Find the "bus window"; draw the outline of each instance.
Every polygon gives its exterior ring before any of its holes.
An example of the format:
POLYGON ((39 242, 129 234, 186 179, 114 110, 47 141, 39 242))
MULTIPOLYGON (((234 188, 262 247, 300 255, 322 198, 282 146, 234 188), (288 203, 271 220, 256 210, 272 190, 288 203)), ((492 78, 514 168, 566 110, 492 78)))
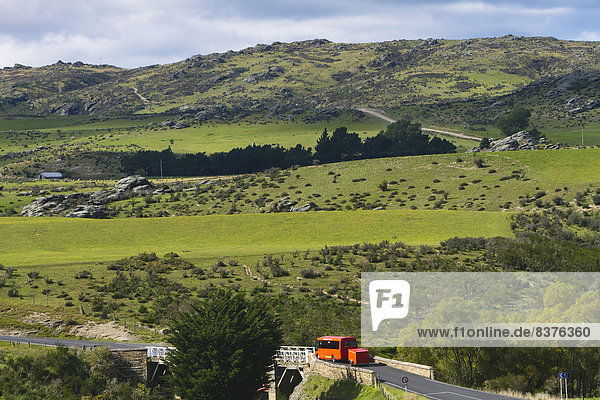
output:
POLYGON ((348 341, 344 341, 342 345, 344 348, 348 348, 348 341))
POLYGON ((351 340, 347 342, 350 345, 347 347, 351 348, 355 348, 359 347, 357 345, 357 341, 355 340, 351 340))

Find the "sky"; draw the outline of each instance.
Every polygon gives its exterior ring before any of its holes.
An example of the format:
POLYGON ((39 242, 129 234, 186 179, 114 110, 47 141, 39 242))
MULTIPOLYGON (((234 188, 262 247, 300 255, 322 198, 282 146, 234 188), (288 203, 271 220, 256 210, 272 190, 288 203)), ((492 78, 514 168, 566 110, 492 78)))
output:
POLYGON ((0 67, 12 66, 16 63, 33 66, 49 65, 59 60, 66 62, 81 61, 94 64, 109 64, 128 68, 179 61, 194 55, 243 49, 260 43, 285 42, 322 38, 338 42, 371 42, 401 39, 437 38, 456 39, 502 36, 508 34, 528 36, 550 36, 567 40, 600 40, 600 0, 526 0, 516 1, 468 0, 464 1, 446 0, 135 0, 0 0, 0 67))

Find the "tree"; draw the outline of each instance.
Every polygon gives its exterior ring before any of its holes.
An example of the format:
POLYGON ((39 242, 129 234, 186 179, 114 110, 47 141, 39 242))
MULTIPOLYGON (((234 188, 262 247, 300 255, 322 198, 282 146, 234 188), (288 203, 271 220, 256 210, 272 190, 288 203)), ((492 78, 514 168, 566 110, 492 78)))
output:
POLYGON ((497 122, 496 125, 501 131, 504 135, 508 136, 522 130, 526 129, 529 125, 529 119, 531 116, 531 110, 524 108, 517 108, 509 113, 500 117, 497 122))
POLYGON ((321 135, 317 141, 317 145, 315 147, 315 156, 318 160, 326 162, 333 159, 333 146, 332 144, 326 128, 325 128, 321 135))
POLYGON ((169 369, 173 374, 167 379, 174 393, 185 399, 251 399, 256 397, 257 390, 267 383, 267 375, 274 355, 283 338, 279 320, 270 312, 265 300, 259 298, 247 299, 244 294, 228 290, 220 289, 209 293, 205 301, 176 317, 169 330, 168 341, 177 349, 168 356, 169 369))
POLYGON ((490 142, 489 138, 485 137, 481 139, 479 146, 480 149, 485 149, 489 148, 490 144, 490 142))

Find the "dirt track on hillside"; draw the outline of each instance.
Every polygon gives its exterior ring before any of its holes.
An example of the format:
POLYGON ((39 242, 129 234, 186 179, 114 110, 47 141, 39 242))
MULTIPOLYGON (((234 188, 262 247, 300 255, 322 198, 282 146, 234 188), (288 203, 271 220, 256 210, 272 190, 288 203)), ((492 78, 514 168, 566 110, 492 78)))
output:
MULTIPOLYGON (((446 135, 464 139, 478 141, 478 142, 482 139, 480 138, 460 133, 423 127, 422 130, 446 135)), ((397 122, 395 120, 389 117, 385 116, 381 110, 375 110, 364 108, 358 108, 358 110, 376 117, 391 123, 397 122)))

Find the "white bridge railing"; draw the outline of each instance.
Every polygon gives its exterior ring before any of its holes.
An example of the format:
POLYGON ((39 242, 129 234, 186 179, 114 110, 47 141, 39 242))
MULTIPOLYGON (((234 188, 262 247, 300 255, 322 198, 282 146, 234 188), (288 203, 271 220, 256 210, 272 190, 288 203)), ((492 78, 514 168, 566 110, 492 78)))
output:
POLYGON ((283 346, 277 351, 275 358, 276 362, 280 364, 308 364, 311 355, 315 353, 315 347, 283 346))
POLYGON ((161 363, 165 361, 168 352, 175 349, 172 347, 147 347, 147 357, 151 359, 152 361, 161 363))

